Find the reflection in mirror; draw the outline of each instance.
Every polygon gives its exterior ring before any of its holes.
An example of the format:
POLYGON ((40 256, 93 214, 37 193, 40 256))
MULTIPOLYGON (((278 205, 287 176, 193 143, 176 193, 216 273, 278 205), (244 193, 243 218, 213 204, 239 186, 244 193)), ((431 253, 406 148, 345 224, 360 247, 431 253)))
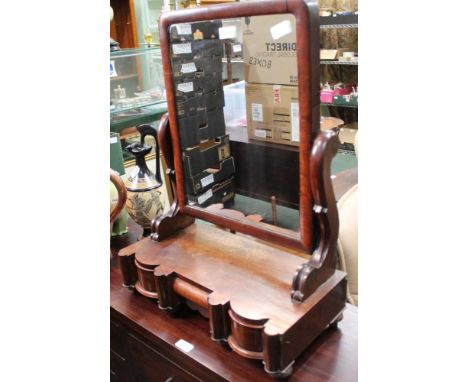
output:
POLYGON ((169 32, 170 36, 172 75, 174 83, 179 138, 184 174, 185 204, 202 208, 211 213, 249 222, 273 230, 299 230, 299 109, 297 81, 296 36, 295 17, 289 14, 272 15, 179 24, 171 25, 169 32))

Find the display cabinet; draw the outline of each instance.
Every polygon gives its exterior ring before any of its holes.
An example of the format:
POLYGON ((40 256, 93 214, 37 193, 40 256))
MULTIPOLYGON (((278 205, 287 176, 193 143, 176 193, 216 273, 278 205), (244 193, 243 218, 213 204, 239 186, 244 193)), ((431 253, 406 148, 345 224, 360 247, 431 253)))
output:
MULTIPOLYGON (((134 127, 143 124, 155 124, 167 110, 164 81, 162 73, 161 54, 159 48, 150 48, 124 49, 110 52, 110 132, 119 133, 122 147, 133 140, 139 140, 139 134, 134 127)), ((122 149, 124 161, 132 160, 132 156, 122 149)), ((154 152, 150 155, 154 157, 154 152)), ((111 161, 116 159, 111 157, 111 161)))
POLYGON ((137 26, 138 46, 142 47, 147 46, 149 41, 153 44, 159 45, 159 38, 158 21, 165 2, 162 0, 134 0, 135 13, 137 22, 137 26))
POLYGON ((162 72, 161 59, 161 54, 159 48, 140 48, 136 49, 123 49, 116 51, 110 53, 110 107, 111 119, 117 120, 131 110, 135 110, 157 104, 165 101, 165 89, 162 72))
MULTIPOLYGON (((344 124, 340 129, 340 138, 342 153, 354 156, 354 138, 358 128, 358 62, 357 49, 358 21, 357 2, 349 1, 339 12, 335 9, 330 11, 333 15, 320 17, 322 49, 337 51, 336 58, 321 60, 321 68, 322 84, 331 84, 328 94, 322 94, 322 115, 337 117, 343 120, 344 124), (344 57, 344 51, 350 51, 354 53, 354 57, 344 57), (336 84, 343 84, 338 85, 338 89, 333 89, 336 84)), ((328 7, 325 0, 323 6, 328 7)))

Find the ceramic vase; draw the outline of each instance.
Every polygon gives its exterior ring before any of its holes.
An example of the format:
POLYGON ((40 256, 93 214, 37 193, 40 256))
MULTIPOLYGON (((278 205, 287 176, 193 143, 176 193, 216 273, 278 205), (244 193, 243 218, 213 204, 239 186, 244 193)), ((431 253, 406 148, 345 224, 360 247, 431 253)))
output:
POLYGON ((135 171, 126 179, 125 184, 127 191, 127 200, 126 205, 128 213, 134 221, 144 229, 143 236, 148 236, 151 232, 152 221, 158 216, 163 213, 164 207, 161 186, 161 182, 157 180, 155 175, 149 169, 145 159, 145 155, 149 154, 151 150, 151 146, 143 145, 139 143, 134 143, 126 147, 126 150, 134 156, 136 161, 135 171))

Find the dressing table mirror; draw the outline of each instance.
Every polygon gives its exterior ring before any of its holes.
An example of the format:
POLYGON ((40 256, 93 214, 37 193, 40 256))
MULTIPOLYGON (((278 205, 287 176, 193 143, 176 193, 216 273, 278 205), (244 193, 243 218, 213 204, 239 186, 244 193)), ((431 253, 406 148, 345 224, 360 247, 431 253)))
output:
POLYGON ((319 17, 317 1, 289 0, 264 0, 163 13, 160 20, 160 41, 169 113, 161 119, 158 137, 167 165, 174 201, 169 212, 153 221, 152 236, 118 253, 124 284, 157 301, 159 308, 174 312, 185 303, 210 319, 210 337, 216 341, 227 341, 232 350, 247 358, 262 360, 268 373, 280 379, 292 373, 294 360, 324 329, 340 321, 345 304, 346 274, 335 269, 335 250, 338 231, 338 216, 330 176, 330 163, 340 144, 334 131, 320 131, 319 17), (243 73, 244 81, 235 81, 236 73, 243 73))

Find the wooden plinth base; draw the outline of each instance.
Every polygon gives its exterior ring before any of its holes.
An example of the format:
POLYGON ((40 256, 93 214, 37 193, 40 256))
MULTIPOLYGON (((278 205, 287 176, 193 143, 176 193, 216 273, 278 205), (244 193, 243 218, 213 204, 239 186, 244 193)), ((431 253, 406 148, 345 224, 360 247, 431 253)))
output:
POLYGON ((159 308, 169 310, 176 309, 178 305, 188 300, 207 311, 210 323, 211 337, 215 340, 227 340, 233 350, 244 357, 263 360, 266 372, 276 377, 284 377, 290 374, 293 362, 312 341, 325 329, 337 320, 345 306, 346 294, 346 284, 345 273, 337 271, 302 303, 291 301, 291 283, 296 270, 304 262, 304 258, 282 248, 270 246, 258 240, 239 234, 235 235, 203 222, 197 222, 160 243, 144 238, 135 249, 135 261, 120 262, 133 269, 122 270, 124 274, 136 274, 145 291, 157 292, 159 308))

